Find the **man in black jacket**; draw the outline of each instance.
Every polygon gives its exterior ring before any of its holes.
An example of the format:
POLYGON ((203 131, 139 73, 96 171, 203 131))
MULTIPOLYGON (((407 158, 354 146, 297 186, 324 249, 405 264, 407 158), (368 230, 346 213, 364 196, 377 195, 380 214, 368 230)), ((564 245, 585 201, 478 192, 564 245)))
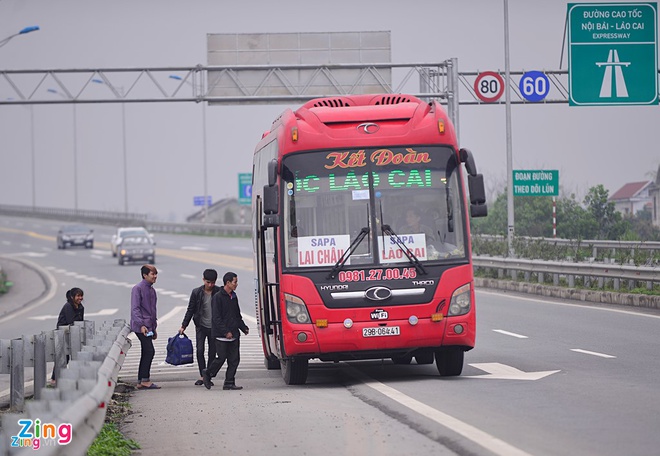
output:
POLYGON ((243 387, 235 385, 235 376, 240 360, 240 331, 247 335, 249 330, 242 317, 237 296, 235 292, 238 284, 237 275, 232 272, 227 272, 223 278, 224 287, 212 298, 212 335, 215 340, 217 357, 210 364, 207 370, 202 372, 204 386, 209 390, 213 385, 211 378, 216 376, 226 359, 228 366, 226 372, 223 390, 239 390, 243 387))
POLYGON ((205 350, 205 344, 208 338, 208 366, 216 356, 215 340, 212 337, 211 331, 212 323, 212 311, 211 307, 212 297, 222 289, 215 285, 218 275, 216 270, 212 269, 206 269, 203 273, 203 285, 192 290, 187 310, 178 334, 182 334, 189 325, 191 317, 195 324, 196 348, 196 356, 200 374, 200 378, 194 384, 199 386, 203 384, 203 373, 207 365, 204 354, 205 350))

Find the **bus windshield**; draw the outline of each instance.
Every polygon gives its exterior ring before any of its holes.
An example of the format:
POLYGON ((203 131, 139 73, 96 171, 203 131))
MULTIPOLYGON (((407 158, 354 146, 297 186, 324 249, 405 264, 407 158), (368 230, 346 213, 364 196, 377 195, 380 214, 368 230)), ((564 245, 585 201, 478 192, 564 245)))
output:
POLYGON ((283 229, 285 256, 284 266, 288 268, 333 267, 344 258, 344 265, 380 265, 408 263, 414 260, 422 263, 466 261, 467 251, 459 168, 454 150, 449 147, 433 145, 429 146, 384 147, 349 150, 308 152, 288 155, 283 160, 282 177, 283 191, 283 229))

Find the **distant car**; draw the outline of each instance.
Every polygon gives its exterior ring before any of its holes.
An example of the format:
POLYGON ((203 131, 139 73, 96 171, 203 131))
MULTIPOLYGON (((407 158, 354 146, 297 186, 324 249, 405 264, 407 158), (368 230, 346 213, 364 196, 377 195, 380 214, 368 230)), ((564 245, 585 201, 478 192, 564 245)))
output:
POLYGON ((66 249, 67 247, 78 246, 84 246, 85 248, 92 249, 94 245, 94 237, 93 230, 86 226, 82 225, 71 225, 62 227, 58 232, 57 237, 57 245, 58 249, 66 249))
POLYGON ((155 264, 155 248, 153 242, 149 236, 140 235, 136 235, 123 237, 117 248, 118 265, 123 265, 128 262, 139 261, 146 262, 150 264, 155 264))
POLYGON ((110 244, 111 246, 111 252, 113 257, 117 257, 118 247, 124 237, 135 236, 145 236, 150 239, 150 242, 155 246, 155 242, 152 234, 151 234, 143 227, 119 227, 116 233, 112 236, 110 244))

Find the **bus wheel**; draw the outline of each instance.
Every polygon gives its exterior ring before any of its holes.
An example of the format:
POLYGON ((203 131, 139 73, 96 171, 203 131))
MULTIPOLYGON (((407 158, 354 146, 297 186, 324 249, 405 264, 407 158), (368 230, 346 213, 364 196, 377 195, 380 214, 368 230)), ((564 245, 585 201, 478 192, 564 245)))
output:
POLYGON ((457 376, 461 374, 464 360, 464 351, 460 350, 440 350, 435 352, 436 363, 438 371, 441 376, 457 376))
POLYGON ((404 355, 406 356, 397 357, 393 357, 392 360, 394 364, 403 365, 407 365, 411 363, 412 359, 412 355, 404 355))
POLYGON ((423 365, 432 364, 434 360, 434 353, 431 351, 427 352, 425 352, 415 355, 416 363, 419 365, 423 365))
POLYGON ((308 358, 290 358, 280 360, 283 379, 287 385, 298 385, 305 384, 308 372, 308 358))
POLYGON ((264 364, 267 370, 276 370, 281 368, 281 366, 279 360, 276 356, 272 355, 269 356, 264 358, 264 364))

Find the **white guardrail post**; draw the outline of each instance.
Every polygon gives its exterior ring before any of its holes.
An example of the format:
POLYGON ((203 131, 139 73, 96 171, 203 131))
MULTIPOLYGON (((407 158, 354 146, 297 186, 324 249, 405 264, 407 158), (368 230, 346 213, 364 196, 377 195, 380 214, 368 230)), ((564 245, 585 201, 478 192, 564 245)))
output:
MULTIPOLYGON (((104 322, 99 331, 93 332, 93 322, 86 321, 81 327, 77 324, 68 328, 68 343, 63 351, 66 368, 59 369, 56 388, 39 388, 46 375, 45 359, 55 360, 56 348, 49 353, 48 334, 34 336, 34 358, 30 357, 30 362, 23 357, 26 351, 23 346, 26 338, 0 342, 0 374, 11 368, 11 383, 14 388, 14 368, 22 383, 24 367, 35 366, 35 400, 25 403, 23 413, 9 413, 2 416, 2 425, 0 431, 0 456, 33 454, 38 449, 40 455, 84 455, 103 426, 108 404, 114 391, 118 374, 131 343, 127 336, 132 332, 124 320, 116 320, 112 323, 104 322), (71 360, 66 366, 66 354, 70 354, 71 360), (21 358, 22 365, 18 368, 18 360, 13 357, 21 358), (80 348, 71 352, 70 347, 80 348), (37 375, 44 378, 37 380, 37 375)), ((63 330, 54 330, 50 333, 57 334, 63 330)), ((19 401, 11 406, 19 407, 19 401)))

